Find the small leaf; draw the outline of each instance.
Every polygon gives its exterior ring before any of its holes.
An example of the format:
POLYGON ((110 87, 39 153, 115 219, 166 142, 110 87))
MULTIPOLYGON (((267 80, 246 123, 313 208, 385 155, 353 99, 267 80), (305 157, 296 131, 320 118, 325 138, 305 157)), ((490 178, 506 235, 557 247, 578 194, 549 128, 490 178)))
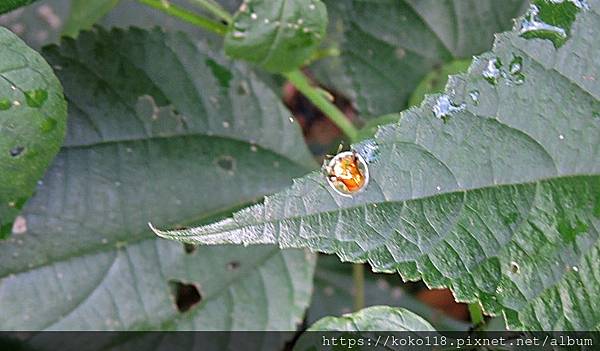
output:
POLYGON ((12 232, 13 221, 28 198, 33 194, 36 184, 56 154, 64 138, 67 111, 61 85, 50 67, 39 54, 27 46, 17 37, 9 31, 0 27, 0 204, 0 238, 7 237, 12 232))
MULTIPOLYGON (((314 290, 311 304, 307 314, 307 322, 311 324, 328 315, 336 315, 348 313, 352 309, 354 296, 352 264, 348 263, 340 263, 336 256, 320 255, 318 260, 314 278, 314 290)), ((386 274, 376 274, 365 269, 365 302, 367 306, 378 305, 385 305, 395 307, 401 307, 416 313, 433 325, 437 330, 460 331, 466 331, 472 326, 467 322, 456 320, 435 309, 421 302, 405 289, 406 284, 403 284, 399 276, 386 274)))
POLYGON ((396 308, 388 306, 372 306, 351 314, 346 314, 341 317, 326 317, 318 321, 309 328, 308 331, 355 331, 359 332, 374 331, 436 331, 425 319, 403 308, 396 308))
POLYGON ((63 34, 73 37, 76 37, 81 30, 89 29, 119 3, 119 0, 72 0, 70 14, 63 28, 63 34))
POLYGON ((0 14, 2 14, 11 11, 20 7, 28 5, 32 3, 37 0, 2 0, 2 2, 0 2, 0 14))
POLYGON ((347 333, 352 336, 347 338, 343 349, 370 350, 387 350, 398 347, 385 341, 390 337, 390 332, 416 332, 412 337, 420 338, 419 332, 423 332, 422 337, 438 338, 442 335, 435 333, 435 329, 425 320, 412 312, 405 309, 386 306, 372 306, 351 314, 346 314, 340 317, 326 317, 316 322, 302 335, 294 346, 293 351, 338 350, 332 345, 327 345, 326 340, 332 341, 332 337, 337 336, 338 340, 347 333), (346 342, 350 339, 357 343, 351 346, 346 342), (312 333, 325 331, 329 332, 326 337, 321 333, 312 333))
POLYGON ((250 0, 242 3, 234 18, 232 25, 225 39, 225 52, 232 57, 242 59, 252 62, 272 72, 287 72, 296 69, 308 59, 321 42, 327 26, 327 11, 325 5, 319 0, 250 0))
MULTIPOLYGON (((107 31, 98 29, 44 50, 45 57, 57 70, 70 105, 67 140, 36 192, 19 217, 19 226, 27 231, 0 243, 0 312, 12 318, 0 318, 0 330, 294 330, 310 300, 315 256, 300 250, 281 250, 276 247, 189 247, 155 238, 147 227, 148 220, 163 225, 183 226, 214 220, 284 187, 315 166, 297 123, 289 122, 290 113, 274 93, 243 64, 231 62, 186 35, 136 29, 107 31), (212 65, 231 75, 227 87, 215 74, 212 65)), ((215 337, 216 349, 228 349, 228 342, 215 337)))
POLYGON ((571 39, 557 49, 550 40, 524 39, 517 30, 498 35, 492 51, 475 59, 468 73, 451 78, 445 94, 429 98, 419 107, 404 112, 399 123, 382 128, 369 145, 378 145, 378 157, 368 165, 370 182, 366 189, 352 198, 338 196, 319 171, 297 180, 290 189, 266 198, 263 203, 238 212, 230 218, 193 229, 157 233, 167 238, 199 244, 241 243, 246 244, 276 243, 283 247, 306 247, 325 253, 336 253, 344 261, 369 262, 377 272, 398 272, 407 280, 423 279, 430 287, 451 287, 458 302, 480 301, 488 314, 504 314, 511 329, 550 330, 593 330, 600 324, 600 310, 595 297, 599 295, 600 219, 598 212, 600 197, 600 123, 593 113, 600 110, 599 56, 600 3, 594 2, 589 10, 581 11, 572 26, 571 39), (488 81, 490 67, 498 71, 496 82, 488 81), (472 101, 472 92, 478 92, 478 102, 472 101))

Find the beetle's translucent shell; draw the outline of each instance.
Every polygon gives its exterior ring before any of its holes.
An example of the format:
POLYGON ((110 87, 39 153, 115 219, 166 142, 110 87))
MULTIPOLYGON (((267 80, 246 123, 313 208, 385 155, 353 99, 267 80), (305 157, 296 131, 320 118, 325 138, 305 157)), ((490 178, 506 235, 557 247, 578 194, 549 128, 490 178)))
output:
POLYGON ((346 151, 338 154, 332 158, 324 161, 323 169, 328 183, 335 191, 344 196, 351 196, 363 190, 369 182, 369 173, 367 164, 361 155, 353 151, 346 151))

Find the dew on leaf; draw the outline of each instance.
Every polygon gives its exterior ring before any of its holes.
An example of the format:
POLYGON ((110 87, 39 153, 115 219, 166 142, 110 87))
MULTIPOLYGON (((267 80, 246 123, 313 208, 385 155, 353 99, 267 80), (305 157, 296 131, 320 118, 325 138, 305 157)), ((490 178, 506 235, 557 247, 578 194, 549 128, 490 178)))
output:
POLYGON ((525 38, 536 38, 550 40, 556 48, 562 46, 568 38, 570 33, 570 28, 575 19, 578 12, 590 8, 586 1, 580 0, 534 0, 521 22, 519 31, 521 36, 525 38))
POLYGON ((228 128, 230 127, 230 123, 226 121, 224 121, 223 120, 222 125, 224 128, 228 128))
POLYGON ((485 79, 492 84, 496 84, 501 75, 501 73, 500 69, 502 66, 500 59, 496 58, 494 59, 490 59, 487 64, 486 68, 483 70, 482 74, 485 79))
POLYGON ((48 97, 48 93, 46 90, 40 89, 35 89, 37 90, 33 90, 25 91, 24 93, 26 98, 26 102, 28 106, 35 108, 39 108, 43 106, 43 105, 46 101, 48 97))
POLYGON ((563 134, 560 134, 559 137, 560 140, 564 140, 564 138, 565 138, 563 134))
POLYGON ((4 111, 10 109, 10 108, 12 105, 10 101, 11 100, 5 99, 0 99, 0 111, 4 111))
POLYGON ((523 73, 522 72, 523 65, 523 61, 522 57, 518 56, 514 56, 512 61, 510 62, 509 67, 509 72, 511 75, 511 81, 519 85, 523 83, 524 83, 525 77, 523 73))
POLYGON ((480 92, 476 90, 473 90, 469 92, 469 96, 471 99, 473 103, 477 105, 479 102, 480 92))
POLYGON ((57 123, 56 119, 52 118, 48 117, 50 118, 47 118, 41 123, 40 128, 43 133, 48 133, 55 129, 57 123))
POLYGON ((252 152, 257 152, 258 150, 257 146, 256 145, 252 145, 251 144, 250 149, 252 152))
POLYGON ((580 269, 576 266, 573 266, 572 269, 573 271, 578 272, 579 270, 580 269))
POLYGON ((22 154, 25 149, 25 148, 21 146, 19 146, 12 148, 10 151, 10 155, 13 157, 17 157, 22 154))
POLYGON ((460 111, 463 111, 465 107, 464 103, 460 105, 456 105, 452 103, 447 95, 441 95, 437 100, 433 108, 433 112, 436 117, 445 121, 453 114, 460 111))
POLYGON ((252 12, 250 16, 251 18, 251 19, 255 20, 259 17, 258 16, 257 14, 253 12, 253 14, 252 12))
POLYGON ((13 100, 13 106, 17 107, 21 106, 21 103, 19 101, 15 100, 14 102, 13 100))
POLYGON ((361 142, 352 146, 352 150, 359 154, 368 164, 376 161, 379 155, 379 145, 375 141, 371 140, 367 140, 362 142, 361 142))

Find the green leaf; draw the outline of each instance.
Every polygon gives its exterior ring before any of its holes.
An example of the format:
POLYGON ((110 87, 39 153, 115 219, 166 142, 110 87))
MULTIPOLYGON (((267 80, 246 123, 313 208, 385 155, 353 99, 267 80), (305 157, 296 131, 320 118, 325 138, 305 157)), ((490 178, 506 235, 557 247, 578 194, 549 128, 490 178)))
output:
POLYGON ((360 129, 356 138, 357 141, 361 141, 372 138, 375 136, 380 126, 384 125, 398 122, 400 118, 400 114, 396 113, 385 115, 370 120, 360 129))
MULTIPOLYGON (((353 287, 352 264, 339 262, 338 257, 322 255, 318 259, 314 277, 314 290, 310 307, 307 313, 307 322, 311 324, 328 315, 335 315, 347 313, 353 308, 353 287)), ((377 274, 365 271, 365 302, 367 306, 382 305, 405 308, 418 314, 434 326, 437 330, 466 331, 472 326, 468 323, 453 319, 421 302, 404 289, 400 277, 396 275, 377 274)))
POLYGON ((600 121, 600 85, 596 84, 600 73, 600 43, 597 39, 600 26, 600 3, 592 2, 590 10, 581 11, 571 29, 572 37, 558 50, 549 39, 523 39, 516 30, 498 35, 493 51, 475 59, 468 73, 451 79, 445 95, 429 98, 422 106, 404 112, 399 123, 382 128, 373 141, 378 148, 378 157, 368 165, 371 180, 366 189, 352 198, 342 197, 329 187, 324 176, 318 171, 296 181, 290 189, 265 199, 264 203, 236 213, 232 218, 187 231, 159 232, 162 236, 184 241, 207 244, 226 243, 277 243, 282 247, 307 247, 324 253, 336 253, 343 261, 369 262, 377 272, 398 272, 406 279, 422 279, 431 287, 451 287, 458 301, 473 302, 479 300, 488 314, 504 314, 510 327, 539 330, 594 330, 600 327, 600 310, 596 296, 600 295, 599 262, 600 256, 600 121))
POLYGON ((325 34, 327 23, 327 11, 325 5, 319 0, 250 0, 242 3, 235 15, 233 23, 225 39, 225 50, 228 55, 234 58, 243 59, 256 64, 271 72, 288 72, 297 68, 310 58, 325 34))
POLYGON ((22 232, 21 217, 18 223, 13 223, 22 206, 33 193, 37 182, 42 176, 59 149, 64 139, 67 111, 61 85, 50 67, 39 54, 30 48, 7 29, 0 27, 0 238, 5 238, 13 231, 22 232))
POLYGON ((494 33, 509 29, 512 24, 512 19, 524 12, 528 0, 451 0, 447 1, 425 0, 386 0, 380 1, 358 0, 341 1, 326 0, 330 16, 330 26, 328 33, 334 46, 341 42, 341 55, 319 62, 316 68, 316 75, 337 90, 353 100, 362 119, 367 120, 407 108, 410 96, 426 75, 445 64, 458 59, 468 59, 491 48, 494 33))
POLYGON ((0 14, 2 14, 11 11, 20 7, 28 5, 32 3, 37 0, 3 0, 0 4, 0 14))
POLYGON ((395 331, 436 331, 426 320, 421 317, 406 309, 387 306, 372 306, 351 314, 346 314, 341 317, 326 317, 318 321, 309 328, 308 331, 395 331))
POLYGON ((221 329, 292 330, 301 319, 310 297, 315 257, 299 250, 281 251, 273 245, 249 249, 230 247, 199 248, 195 251, 154 237, 147 226, 148 220, 161 225, 188 225, 221 216, 290 184, 290 178, 303 174, 315 164, 305 145, 298 125, 289 121, 290 114, 275 95, 244 64, 228 62, 183 34, 166 34, 158 30, 148 32, 140 29, 81 32, 77 40, 65 39, 61 47, 49 47, 44 54, 58 72, 70 104, 68 136, 64 146, 22 215, 28 231, 0 244, 0 311, 11 318, 0 318, 1 330, 83 329, 88 330, 221 329), (183 313, 173 303, 173 290, 178 282, 197 287, 202 301, 183 313), (221 83, 223 72, 228 72, 225 85, 221 83))
POLYGON ((89 29, 119 3, 119 0, 72 0, 70 14, 63 29, 63 34, 73 37, 76 37, 81 30, 89 29))
POLYGON ((466 60, 460 60, 452 61, 440 67, 435 69, 426 75, 424 79, 417 86, 411 96, 409 102, 409 106, 417 106, 423 101, 426 95, 443 92, 447 83, 449 76, 459 74, 467 71, 471 63, 471 59, 466 60))
POLYGON ((302 335, 294 346, 294 351, 334 350, 342 349, 365 350, 382 350, 397 349, 391 345, 384 345, 391 332, 415 332, 414 337, 420 337, 418 332, 424 332, 431 337, 440 337, 436 334, 431 334, 436 331, 430 324, 419 316, 405 309, 386 306, 372 306, 351 314, 346 314, 340 317, 326 317, 316 322, 302 335), (325 344, 326 338, 331 344, 333 336, 337 338, 338 346, 325 344), (345 333, 353 333, 347 337, 344 346, 340 346, 341 340, 345 333), (327 337, 320 333, 312 333, 328 331, 327 337), (354 341, 353 345, 348 344, 349 340, 354 341))

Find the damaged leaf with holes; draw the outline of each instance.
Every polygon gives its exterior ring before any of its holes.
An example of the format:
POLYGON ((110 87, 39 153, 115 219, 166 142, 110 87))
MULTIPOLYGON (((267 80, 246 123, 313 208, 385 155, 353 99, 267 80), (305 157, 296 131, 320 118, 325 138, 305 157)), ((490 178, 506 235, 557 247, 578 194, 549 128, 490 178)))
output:
MULTIPOLYGON (((160 30, 106 30, 98 28, 43 50, 46 59, 56 68, 69 104, 69 127, 64 145, 40 184, 36 194, 24 207, 19 224, 27 227, 27 232, 0 243, 0 312, 12 318, 0 318, 0 330, 291 330, 301 321, 310 299, 315 256, 300 250, 281 250, 275 246, 253 247, 198 247, 161 240, 151 233, 146 222, 180 228, 221 218, 291 184, 291 179, 302 175, 317 166, 303 141, 301 131, 275 93, 244 64, 229 61, 203 43, 199 43, 183 33, 166 33, 160 30)), ((231 347, 226 337, 216 337, 209 342, 218 350, 231 347)), ((124 349, 139 338, 121 340, 124 349)), ((40 350, 55 350, 40 340, 40 350)), ((193 342, 192 337, 182 336, 181 342, 193 342)), ((32 100, 44 95, 33 93, 32 100)))
POLYGON ((0 27, 0 238, 6 238, 14 231, 21 232, 21 226, 14 220, 27 200, 33 193, 39 180, 56 154, 64 138, 67 111, 61 85, 50 67, 39 54, 30 48, 7 29, 0 27))
POLYGON ((551 38, 524 38, 519 28, 497 35, 493 50, 476 58, 467 73, 451 78, 444 94, 429 97, 420 107, 403 112, 399 123, 382 127, 372 141, 378 146, 379 159, 369 164, 371 181, 365 191, 351 198, 339 197, 318 171, 298 180, 287 190, 266 198, 264 203, 237 212, 230 218, 188 230, 157 232, 164 237, 197 244, 278 244, 281 248, 300 247, 337 255, 344 261, 368 262, 376 272, 398 272, 407 280, 423 280, 431 288, 451 287, 458 301, 481 304, 488 315, 503 315, 510 329, 547 330, 594 330, 600 325, 600 265, 600 147, 600 121, 595 116, 600 110, 600 60, 600 3, 594 0, 586 9, 577 9, 566 41, 557 48, 551 38))
POLYGON ((231 27, 225 38, 225 51, 229 56, 251 62, 271 72, 288 72, 297 68, 309 59, 324 37, 327 24, 327 11, 325 5, 319 0, 245 0, 240 6, 234 17, 231 27))

